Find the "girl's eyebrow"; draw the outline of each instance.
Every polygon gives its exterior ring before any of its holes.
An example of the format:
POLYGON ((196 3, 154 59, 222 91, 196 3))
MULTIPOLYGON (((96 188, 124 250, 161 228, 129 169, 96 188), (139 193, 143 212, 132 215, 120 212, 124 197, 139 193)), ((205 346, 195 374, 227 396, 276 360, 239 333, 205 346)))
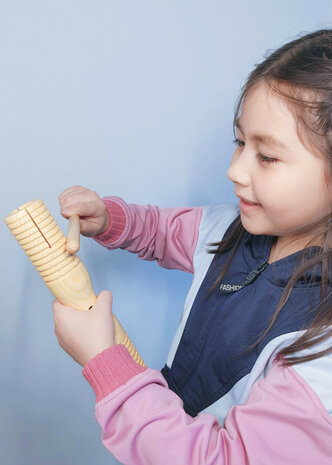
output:
MULTIPOLYGON (((267 134, 253 134, 251 138, 255 141, 267 144, 284 149, 285 150, 290 150, 290 148, 285 144, 271 135, 267 134)), ((242 133, 243 131, 240 124, 239 118, 237 118, 235 124, 237 128, 241 130, 242 133)))

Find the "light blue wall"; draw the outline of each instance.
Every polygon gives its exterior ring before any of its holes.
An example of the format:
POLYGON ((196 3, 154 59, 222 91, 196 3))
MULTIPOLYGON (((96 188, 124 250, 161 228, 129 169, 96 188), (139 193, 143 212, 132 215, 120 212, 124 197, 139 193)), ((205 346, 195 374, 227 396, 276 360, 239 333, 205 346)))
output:
MULTIPOLYGON (((332 26, 332 4, 330 0, 277 0, 200 1, 56 0, 0 0, 0 101, 1 217, 28 201, 41 197, 65 233, 68 226, 60 214, 57 196, 66 188, 78 183, 96 191, 101 195, 118 195, 130 203, 148 203, 161 206, 191 206, 237 200, 226 174, 232 154, 232 120, 235 101, 248 74, 268 49, 274 49, 301 33, 332 26)), ((94 396, 78 365, 59 348, 54 333, 51 294, 3 223, 1 227, 1 281, 0 370, 0 465, 101 465, 118 463, 101 444, 99 427, 94 418, 94 396)), ((96 293, 108 288, 114 295, 114 310, 149 366, 160 369, 164 364, 172 338, 178 324, 191 279, 190 274, 162 269, 156 263, 139 261, 137 257, 121 250, 109 252, 90 239, 82 238, 80 256, 90 273, 96 293)))

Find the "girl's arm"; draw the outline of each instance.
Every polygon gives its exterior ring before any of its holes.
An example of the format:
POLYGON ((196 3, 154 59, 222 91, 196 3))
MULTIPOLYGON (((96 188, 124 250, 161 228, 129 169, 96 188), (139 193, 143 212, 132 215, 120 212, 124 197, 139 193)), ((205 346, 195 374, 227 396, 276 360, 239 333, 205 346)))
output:
POLYGON ((102 443, 121 463, 131 465, 165 464, 184 465, 289 465, 330 465, 332 461, 332 420, 313 390, 292 368, 284 368, 278 363, 274 363, 264 379, 255 383, 251 390, 246 404, 233 407, 229 412, 223 425, 219 424, 216 418, 209 414, 202 413, 193 418, 184 411, 181 399, 167 387, 167 383, 159 371, 148 368, 144 369, 135 363, 124 346, 115 345, 98 354, 83 368, 83 374, 95 390, 96 398, 95 416, 102 429, 102 443))
POLYGON ((139 259, 150 260, 156 260, 160 266, 171 269, 177 269, 194 273, 193 258, 198 239, 200 223, 204 207, 192 207, 160 208, 156 206, 146 205, 127 204, 124 200, 116 196, 103 197, 110 219, 109 228, 102 234, 93 237, 95 241, 111 250, 119 248, 138 254, 139 259))

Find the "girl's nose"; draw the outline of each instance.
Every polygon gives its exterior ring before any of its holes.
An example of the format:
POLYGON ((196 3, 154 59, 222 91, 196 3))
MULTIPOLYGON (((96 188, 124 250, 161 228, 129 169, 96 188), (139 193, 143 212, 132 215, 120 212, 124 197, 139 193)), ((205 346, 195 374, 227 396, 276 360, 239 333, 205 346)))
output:
POLYGON ((227 171, 227 175, 229 179, 233 182, 247 187, 250 183, 250 176, 249 172, 248 161, 244 160, 243 152, 240 154, 234 154, 234 155, 229 168, 227 171))

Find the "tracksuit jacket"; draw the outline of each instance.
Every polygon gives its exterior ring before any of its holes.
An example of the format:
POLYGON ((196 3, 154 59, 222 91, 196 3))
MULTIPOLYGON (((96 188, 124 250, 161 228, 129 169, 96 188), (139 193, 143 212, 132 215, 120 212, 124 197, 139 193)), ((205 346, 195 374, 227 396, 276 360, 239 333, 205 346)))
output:
MULTIPOLYGON (((157 261, 160 266, 170 269, 179 269, 193 274, 193 281, 186 299, 181 321, 172 343, 166 365, 161 371, 142 367, 133 360, 125 346, 115 345, 98 354, 83 369, 83 374, 94 390, 96 396, 95 417, 102 428, 102 443, 121 463, 131 465, 332 465, 332 355, 328 354, 312 361, 286 367, 275 357, 279 351, 296 340, 315 316, 314 309, 320 298, 321 265, 307 272, 306 279, 298 281, 273 326, 264 339, 252 350, 247 349, 262 333, 267 326, 299 257, 299 251, 271 264, 267 262, 274 236, 253 235, 245 231, 236 254, 220 285, 207 297, 207 292, 220 272, 231 251, 219 256, 207 253, 209 243, 219 241, 230 232, 239 213, 238 205, 226 203, 197 207, 160 208, 156 206, 128 204, 120 197, 111 196, 102 198, 110 215, 109 229, 93 239, 110 250, 120 248, 137 254, 140 259, 157 261)), ((332 345, 332 340, 327 340, 303 351, 300 355, 318 352, 332 345)), ((317 245, 306 249, 308 258, 314 253, 317 245)))

